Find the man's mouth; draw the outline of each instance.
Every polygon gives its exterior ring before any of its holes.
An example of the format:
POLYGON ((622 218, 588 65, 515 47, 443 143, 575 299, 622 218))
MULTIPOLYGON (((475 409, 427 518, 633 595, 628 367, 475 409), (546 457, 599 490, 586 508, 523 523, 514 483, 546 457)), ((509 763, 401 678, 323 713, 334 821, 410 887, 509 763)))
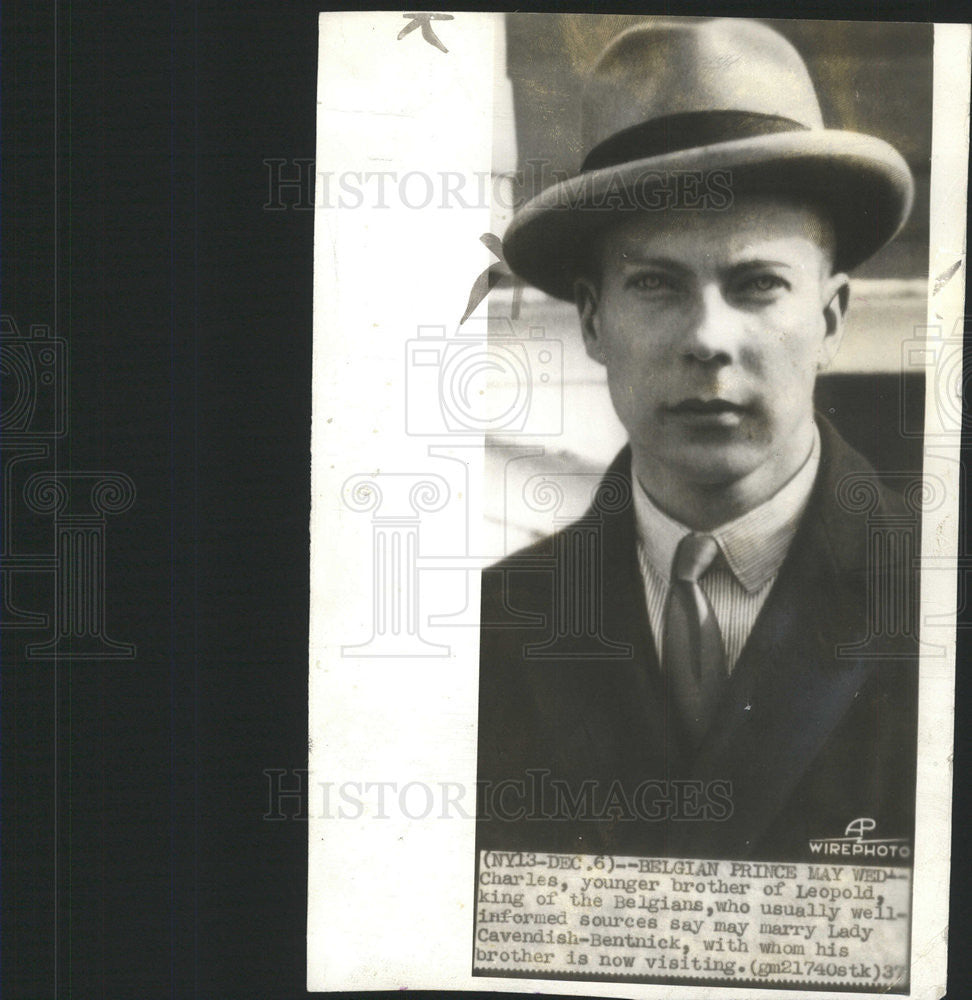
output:
POLYGON ((675 405, 668 408, 671 413, 678 415, 718 416, 725 414, 741 415, 746 412, 747 407, 719 398, 711 399, 689 398, 681 401, 675 405))

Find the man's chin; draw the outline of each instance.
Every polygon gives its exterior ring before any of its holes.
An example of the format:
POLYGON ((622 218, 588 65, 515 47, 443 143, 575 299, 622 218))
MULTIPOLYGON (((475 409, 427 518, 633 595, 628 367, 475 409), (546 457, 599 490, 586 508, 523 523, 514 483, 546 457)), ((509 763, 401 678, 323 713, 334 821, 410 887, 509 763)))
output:
POLYGON ((697 445, 685 445, 677 449, 662 463, 684 481, 697 484, 701 488, 711 488, 728 487, 749 475, 761 466, 764 456, 755 447, 738 444, 718 447, 701 447, 697 445))

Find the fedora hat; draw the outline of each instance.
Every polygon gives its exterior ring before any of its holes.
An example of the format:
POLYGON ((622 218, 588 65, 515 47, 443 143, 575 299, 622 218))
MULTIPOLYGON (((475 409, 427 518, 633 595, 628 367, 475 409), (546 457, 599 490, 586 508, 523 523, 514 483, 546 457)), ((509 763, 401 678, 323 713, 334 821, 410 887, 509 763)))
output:
POLYGON ((873 136, 824 127, 818 99, 804 62, 792 45, 774 30, 758 22, 725 18, 702 22, 661 19, 631 28, 614 39, 599 57, 585 88, 581 112, 582 164, 578 175, 547 188, 516 211, 504 238, 505 259, 518 276, 558 298, 573 299, 573 282, 585 266, 586 254, 596 229, 633 211, 725 209, 739 193, 767 193, 807 200, 828 214, 836 232, 835 267, 847 271, 871 256, 897 233, 906 220, 913 200, 913 180, 905 160, 891 145, 873 136))

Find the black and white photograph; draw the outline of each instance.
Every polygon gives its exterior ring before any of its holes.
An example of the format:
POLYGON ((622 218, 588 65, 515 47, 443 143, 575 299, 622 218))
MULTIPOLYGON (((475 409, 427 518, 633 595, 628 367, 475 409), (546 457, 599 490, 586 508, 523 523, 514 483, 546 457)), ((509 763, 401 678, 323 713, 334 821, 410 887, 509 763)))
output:
MULTIPOLYGON (((521 846, 599 854, 635 853, 802 859, 810 838, 838 833, 859 814, 873 817, 880 832, 905 845, 913 836, 917 711, 917 589, 913 554, 919 551, 922 379, 904 393, 900 371, 880 371, 885 345, 868 354, 868 339, 906 340, 913 332, 906 319, 924 315, 927 218, 911 222, 912 245, 887 265, 913 271, 870 282, 870 298, 895 290, 907 305, 891 320, 873 306, 851 330, 851 276, 905 228, 915 200, 913 171, 889 142, 857 132, 825 128, 808 71, 791 41, 764 23, 726 20, 644 22, 618 34, 596 61, 582 106, 583 165, 577 179, 547 190, 522 208, 507 231, 504 248, 514 274, 577 308, 575 343, 604 371, 607 393, 628 441, 595 487, 581 519, 483 573, 479 767, 493 784, 547 768, 577 809, 606 809, 606 827, 555 808, 548 828, 524 818, 521 846), (835 363, 845 334, 857 340, 857 368, 815 392, 835 363), (626 822, 640 781, 651 782, 641 822, 626 822), (706 782, 679 807, 671 780, 706 782), (876 457, 870 462, 837 430, 841 422, 876 457), (880 461, 900 490, 888 490, 871 462, 880 461), (875 525, 893 520, 901 533, 877 536, 875 525), (905 404, 915 434, 909 438, 900 418, 905 404), (600 803, 611 789, 630 803, 600 803)), ((925 72, 923 92, 909 73, 906 95, 915 107, 907 130, 926 209, 930 142, 930 30, 922 54, 912 31, 898 30, 897 42, 925 72)), ((570 472, 547 468, 526 486, 536 491, 570 489, 570 472)), ((499 815, 485 841, 510 847, 519 841, 499 815)), ((566 385, 563 408, 585 407, 566 385)), ((584 412, 595 436, 601 415, 584 412)), ((532 802, 526 817, 549 808, 532 802)))
MULTIPOLYGON (((483 572, 478 746, 480 883, 521 885, 523 869, 507 878, 491 868, 498 859, 582 854, 590 885, 612 888, 621 917, 601 918, 607 894, 569 892, 570 906, 590 906, 591 935, 568 932, 575 954, 544 956, 575 976, 624 974, 669 981, 806 981, 817 951, 815 911, 797 903, 822 875, 850 886, 848 858, 908 882, 913 847, 918 713, 918 629, 922 443, 923 385, 900 369, 901 348, 924 316, 930 135, 931 51, 901 26, 842 26, 842 57, 889 64, 907 50, 915 68, 897 94, 880 93, 885 134, 912 154, 913 169, 889 140, 865 133, 867 100, 848 91, 855 72, 834 73, 833 25, 665 18, 638 23, 617 33, 596 58, 580 97, 580 173, 539 193, 516 213, 503 239, 506 261, 526 283, 577 308, 575 343, 598 365, 627 442, 594 486, 581 455, 563 452, 520 480, 527 503, 569 506, 580 490, 589 506, 579 518, 483 572), (749 919, 691 920, 752 889, 742 878, 759 871, 794 880, 795 898, 743 908, 749 919), (630 923, 635 909, 669 915, 706 939, 701 954, 670 959, 683 937, 616 932, 619 927, 668 927, 668 920, 630 923), (832 81, 831 107, 856 106, 858 129, 826 128, 810 72, 791 37, 815 55, 819 74, 832 81), (905 246, 852 292, 852 279, 899 234, 905 246), (614 861, 623 877, 604 878, 604 857, 687 859, 658 865, 614 861), (891 318, 868 302, 896 295, 906 304, 891 318), (845 367, 837 359, 846 334, 856 355, 845 367), (875 457, 870 461, 847 442, 841 427, 875 457), (582 942, 601 942, 580 968, 582 942), (862 320, 850 318, 863 289, 862 320), (806 868, 749 862, 811 862, 806 868), (645 968, 638 950, 660 956, 645 968), (661 879, 628 878, 647 869, 661 879)), ((892 924, 898 940, 859 938, 898 966, 882 987, 907 989, 904 892, 892 924)), ((477 909, 477 971, 495 968, 498 943, 509 918, 492 907, 477 909)), ((505 951, 502 973, 546 972, 530 948, 505 951)), ((851 973, 820 977, 819 987, 854 986, 851 973)), ((586 404, 564 385, 563 410, 586 404)), ((587 411, 592 440, 605 416, 587 411)), ((535 58, 521 87, 535 85, 535 58)), ((837 907, 826 926, 841 931, 837 907)), ((519 473, 514 452, 503 471, 519 473)))
POLYGON ((933 890, 943 857, 928 853, 934 763, 949 755, 951 696, 940 685, 955 663, 942 558, 955 503, 961 301, 945 304, 954 261, 940 249, 963 236, 966 150, 946 125, 948 73, 968 73, 968 32, 957 25, 550 13, 408 15, 390 50, 379 27, 393 15, 322 15, 316 158, 308 982, 352 985, 371 925, 328 903, 328 894, 366 896, 369 879, 336 858, 382 856, 404 902, 436 885, 442 912, 466 925, 467 962, 445 979, 396 932, 396 954, 382 956, 426 983, 654 996, 647 987, 747 988, 929 996, 928 964, 912 967, 920 936, 947 919, 933 890), (369 288, 406 246, 412 266, 369 288))

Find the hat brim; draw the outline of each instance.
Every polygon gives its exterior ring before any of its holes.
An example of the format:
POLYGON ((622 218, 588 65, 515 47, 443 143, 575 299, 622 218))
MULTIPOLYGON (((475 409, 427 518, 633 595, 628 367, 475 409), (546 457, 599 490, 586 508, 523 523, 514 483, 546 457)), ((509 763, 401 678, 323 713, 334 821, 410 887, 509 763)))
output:
POLYGON ((875 137, 846 131, 817 129, 755 137, 664 154, 587 172, 545 189, 516 212, 504 238, 504 254, 514 273, 554 297, 572 300, 574 282, 583 272, 591 239, 598 230, 638 212, 667 211, 726 210, 737 195, 753 193, 778 194, 808 201, 828 211, 836 234, 835 269, 846 272, 870 257, 895 236, 909 216, 915 189, 907 163, 891 145, 875 137))

